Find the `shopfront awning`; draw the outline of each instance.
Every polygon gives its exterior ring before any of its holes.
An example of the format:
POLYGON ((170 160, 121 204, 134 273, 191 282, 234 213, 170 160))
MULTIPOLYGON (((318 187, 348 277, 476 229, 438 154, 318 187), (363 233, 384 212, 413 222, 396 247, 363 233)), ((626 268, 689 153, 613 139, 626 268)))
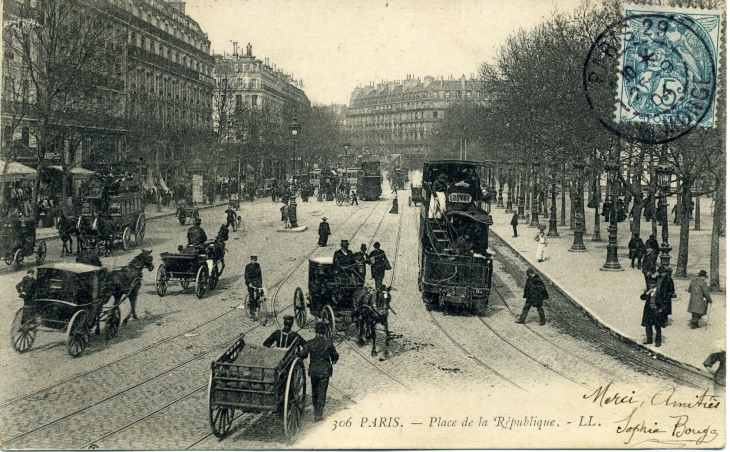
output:
MULTIPOLYGON (((89 178, 95 175, 96 173, 81 167, 75 166, 68 170, 68 173, 76 177, 83 178, 89 178)), ((47 168, 59 171, 63 171, 62 166, 58 165, 52 165, 47 168)))
POLYGON ((17 162, 6 162, 0 159, 0 180, 3 182, 12 182, 24 180, 35 180, 37 177, 37 171, 34 169, 17 162))

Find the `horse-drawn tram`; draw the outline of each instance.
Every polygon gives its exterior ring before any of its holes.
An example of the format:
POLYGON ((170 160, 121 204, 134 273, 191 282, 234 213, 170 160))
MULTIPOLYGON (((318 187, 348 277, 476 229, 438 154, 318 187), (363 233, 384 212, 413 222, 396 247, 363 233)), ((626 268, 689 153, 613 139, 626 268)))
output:
POLYGON ((480 183, 478 163, 465 161, 435 161, 424 164, 422 188, 423 196, 420 215, 419 230, 420 243, 419 254, 419 289, 428 308, 438 304, 442 307, 460 306, 480 315, 485 314, 491 287, 493 264, 488 245, 489 226, 493 223, 491 217, 481 206, 485 196, 480 183))
POLYGON ((108 253, 116 241, 120 241, 124 250, 129 248, 133 233, 135 245, 141 246, 144 241, 146 226, 146 220, 144 212, 144 194, 141 188, 141 178, 129 173, 101 175, 97 173, 89 182, 81 186, 81 195, 82 207, 77 226, 82 248, 99 250, 102 245, 108 253))
POLYGON ((360 199, 366 201, 373 201, 378 200, 382 193, 382 175, 380 169, 380 161, 372 161, 370 162, 363 162, 357 181, 357 193, 360 199))
POLYGON ((376 356, 375 327, 379 322, 385 329, 385 339, 386 355, 389 342, 388 325, 388 316, 390 309, 390 288, 379 288, 379 290, 364 286, 364 276, 354 271, 354 266, 348 269, 342 269, 335 265, 331 257, 310 258, 309 268, 308 293, 305 295, 301 288, 297 287, 294 294, 293 303, 297 325, 301 328, 307 323, 307 310, 328 327, 327 337, 337 332, 337 326, 341 325, 346 328, 353 324, 358 324, 361 345, 367 339, 372 339, 372 355, 376 356))
POLYGON ((294 344, 288 348, 267 348, 246 344, 242 335, 232 346, 217 359, 211 363, 211 373, 208 386, 209 418, 211 428, 216 437, 223 437, 228 434, 231 428, 236 410, 246 413, 263 413, 279 416, 283 419, 283 427, 286 437, 292 439, 299 429, 304 408, 306 391, 306 380, 304 362, 297 357, 298 347, 294 344))
POLYGON ((37 283, 35 294, 24 302, 24 306, 18 309, 12 322, 11 333, 12 344, 16 351, 23 353, 31 348, 39 330, 44 329, 49 331, 65 333, 67 350, 70 355, 75 357, 83 353, 88 343, 91 329, 103 323, 106 340, 113 338, 117 333, 120 323, 120 313, 119 304, 125 299, 115 300, 113 286, 106 283, 109 276, 107 268, 77 263, 57 263, 37 267, 37 283))

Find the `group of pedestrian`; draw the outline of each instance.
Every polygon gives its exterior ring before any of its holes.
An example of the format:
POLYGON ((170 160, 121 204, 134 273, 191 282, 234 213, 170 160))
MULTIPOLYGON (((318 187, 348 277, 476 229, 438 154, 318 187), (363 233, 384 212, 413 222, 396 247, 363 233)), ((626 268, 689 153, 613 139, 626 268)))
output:
POLYGON ((392 269, 387 257, 378 241, 373 244, 373 251, 368 253, 366 244, 361 244, 358 252, 353 253, 349 248, 349 241, 342 239, 340 249, 335 252, 333 256, 333 265, 337 272, 348 278, 356 285, 362 285, 366 277, 366 265, 370 265, 371 269, 371 276, 374 281, 376 289, 381 287, 385 276, 385 271, 392 269))
POLYGON ((634 233, 628 245, 629 251, 629 257, 631 260, 631 268, 638 268, 645 272, 644 262, 650 261, 651 270, 655 269, 657 259, 659 255, 659 244, 654 235, 650 235, 645 244, 638 234, 640 233, 634 233))

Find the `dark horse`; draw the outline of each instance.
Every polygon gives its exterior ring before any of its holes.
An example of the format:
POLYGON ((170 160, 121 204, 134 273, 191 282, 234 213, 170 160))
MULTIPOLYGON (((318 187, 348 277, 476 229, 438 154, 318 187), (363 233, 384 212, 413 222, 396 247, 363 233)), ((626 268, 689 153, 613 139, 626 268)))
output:
POLYGON ((391 288, 382 285, 379 291, 368 287, 358 288, 353 295, 353 305, 358 314, 359 336, 359 345, 365 345, 365 339, 372 338, 372 344, 371 356, 377 356, 375 328, 377 324, 383 325, 385 332, 385 357, 388 357, 389 336, 388 315, 391 310, 390 304, 391 300, 390 292, 391 288))
POLYGON ((142 275, 142 271, 145 267, 150 272, 154 269, 152 253, 152 250, 142 250, 141 253, 132 259, 129 264, 119 269, 112 270, 108 273, 105 281, 106 289, 114 296, 115 304, 119 304, 123 296, 127 295, 130 301, 131 311, 123 321, 125 325, 130 317, 136 320, 138 318, 135 310, 138 293, 141 287, 142 275))

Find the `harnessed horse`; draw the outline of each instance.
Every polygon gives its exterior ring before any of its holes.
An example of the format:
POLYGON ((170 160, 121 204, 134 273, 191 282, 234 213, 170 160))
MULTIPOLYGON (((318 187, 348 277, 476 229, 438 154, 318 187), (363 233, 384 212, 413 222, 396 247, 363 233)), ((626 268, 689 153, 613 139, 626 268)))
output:
POLYGON ((91 230, 96 233, 97 239, 97 249, 99 245, 98 241, 99 242, 103 242, 105 250, 105 254, 108 256, 110 253, 112 246, 112 242, 113 224, 105 219, 101 216, 97 215, 92 223, 91 230))
POLYGON ((390 303, 391 299, 390 292, 391 287, 386 288, 383 284, 379 291, 369 287, 362 287, 357 289, 353 295, 353 305, 358 315, 359 337, 359 344, 364 346, 366 338, 372 338, 372 343, 371 356, 377 356, 376 341, 376 324, 382 324, 385 330, 385 357, 388 357, 389 336, 388 315, 391 310, 390 303))
POLYGON ((130 317, 136 320, 138 318, 135 310, 138 293, 141 287, 142 271, 145 267, 150 272, 154 269, 152 253, 152 250, 142 250, 142 252, 131 260, 130 263, 120 269, 113 270, 108 274, 104 284, 115 299, 115 304, 119 304, 122 297, 126 294, 130 301, 131 311, 123 321, 125 325, 130 317))

